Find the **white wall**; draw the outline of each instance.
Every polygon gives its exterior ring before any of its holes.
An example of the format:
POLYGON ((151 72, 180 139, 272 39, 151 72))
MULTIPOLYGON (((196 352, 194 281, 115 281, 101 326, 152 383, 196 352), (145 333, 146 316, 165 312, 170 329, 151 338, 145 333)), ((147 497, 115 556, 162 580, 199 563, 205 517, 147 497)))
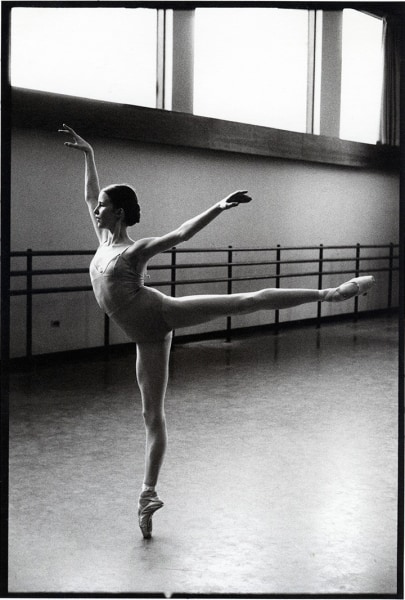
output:
MULTIPOLYGON (((197 237, 187 243, 189 247, 298 245, 375 244, 398 243, 399 176, 390 173, 217 152, 101 139, 91 139, 95 149, 101 185, 117 182, 126 182, 136 186, 142 209, 142 221, 131 232, 133 238, 165 233, 235 189, 248 189, 255 202, 223 214, 197 237)), ((97 245, 83 200, 83 183, 84 161, 80 153, 64 148, 62 136, 41 131, 16 129, 13 133, 12 152, 12 250, 91 249, 97 245)), ((78 293, 74 295, 43 295, 35 297, 34 353, 38 353, 101 345, 103 333, 102 315, 90 293, 78 293), (51 320, 61 320, 60 329, 50 327, 51 320)), ((14 298, 12 302, 12 356, 24 354, 23 300, 14 298)), ((264 312, 254 316, 234 319, 236 326, 273 322, 273 317, 264 312)), ((316 316, 316 307, 305 307, 282 312, 282 319, 316 316)), ((385 297, 377 291, 361 300, 363 308, 384 307, 385 297)), ((63 285, 88 284, 87 276, 76 276, 69 280, 56 278, 63 285)), ((300 283, 288 282, 289 286, 316 287, 316 281, 308 278, 300 283)), ((87 266, 89 259, 63 261, 68 266, 87 266)), ((340 305, 326 308, 325 315, 347 310, 340 305)), ((123 336, 113 328, 112 342, 126 341, 123 336)), ((63 266, 53 258, 34 264, 63 266)), ((225 323, 219 322, 210 328, 222 329, 225 323)), ((254 281, 249 289, 258 289, 261 284, 254 281)), ((19 268, 25 267, 21 261, 12 263, 19 268)), ((209 290, 199 288, 192 291, 204 293, 209 290)), ((200 271, 192 276, 202 277, 200 271)), ((14 287, 24 283, 15 281, 14 287)), ((192 331, 206 330, 206 326, 192 331)))

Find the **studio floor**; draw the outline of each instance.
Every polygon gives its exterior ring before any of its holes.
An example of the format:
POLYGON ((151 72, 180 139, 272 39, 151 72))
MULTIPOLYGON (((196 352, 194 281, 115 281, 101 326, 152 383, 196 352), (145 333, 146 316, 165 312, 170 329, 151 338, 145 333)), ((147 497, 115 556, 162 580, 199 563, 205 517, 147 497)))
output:
POLYGON ((69 593, 262 594, 395 594, 397 580, 398 320, 386 317, 324 325, 320 330, 306 327, 236 339, 229 344, 219 340, 176 345, 171 357, 171 370, 166 406, 170 444, 157 490, 166 504, 154 517, 153 540, 142 539, 137 523, 136 506, 143 475, 144 434, 139 393, 135 385, 134 352, 119 356, 40 364, 27 371, 15 371, 11 377, 10 420, 9 592, 69 593))

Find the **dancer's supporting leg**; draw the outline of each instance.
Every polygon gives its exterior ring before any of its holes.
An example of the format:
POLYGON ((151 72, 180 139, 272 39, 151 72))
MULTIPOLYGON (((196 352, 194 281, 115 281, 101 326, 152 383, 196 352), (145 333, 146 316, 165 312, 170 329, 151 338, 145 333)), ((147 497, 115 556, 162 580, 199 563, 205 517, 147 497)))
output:
POLYGON ((145 538, 150 538, 152 529, 152 516, 155 511, 163 506, 163 502, 157 496, 155 488, 167 445, 167 435, 164 402, 168 378, 168 367, 171 342, 171 338, 164 341, 143 343, 137 344, 137 361, 136 366, 137 378, 141 393, 143 414, 146 432, 145 469, 143 490, 140 496, 138 508, 139 525, 145 538))

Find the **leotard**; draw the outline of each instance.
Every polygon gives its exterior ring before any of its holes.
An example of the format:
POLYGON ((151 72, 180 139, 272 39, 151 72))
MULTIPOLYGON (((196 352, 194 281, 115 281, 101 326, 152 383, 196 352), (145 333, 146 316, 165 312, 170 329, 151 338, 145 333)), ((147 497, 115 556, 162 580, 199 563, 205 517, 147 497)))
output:
POLYGON ((99 305, 106 313, 126 334, 133 342, 148 342, 161 341, 171 335, 171 330, 164 317, 164 302, 168 297, 157 290, 144 285, 144 274, 138 273, 124 256, 127 247, 111 258, 102 257, 101 251, 103 247, 101 245, 90 264, 90 276, 95 296, 99 305))

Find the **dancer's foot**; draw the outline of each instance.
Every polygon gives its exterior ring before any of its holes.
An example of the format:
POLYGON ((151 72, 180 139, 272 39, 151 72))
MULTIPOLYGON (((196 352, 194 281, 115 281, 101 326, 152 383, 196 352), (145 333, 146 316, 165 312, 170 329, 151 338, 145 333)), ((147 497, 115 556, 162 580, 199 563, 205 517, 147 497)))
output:
POLYGON ((152 532, 152 517, 155 511, 161 508, 164 504, 158 497, 156 493, 144 492, 139 496, 138 507, 138 516, 139 526, 145 539, 150 539, 152 532))
POLYGON ((372 276, 365 276, 354 278, 336 288, 332 288, 327 290, 323 290, 324 294, 322 300, 328 302, 337 302, 346 300, 361 295, 365 295, 375 282, 375 278, 372 276))

